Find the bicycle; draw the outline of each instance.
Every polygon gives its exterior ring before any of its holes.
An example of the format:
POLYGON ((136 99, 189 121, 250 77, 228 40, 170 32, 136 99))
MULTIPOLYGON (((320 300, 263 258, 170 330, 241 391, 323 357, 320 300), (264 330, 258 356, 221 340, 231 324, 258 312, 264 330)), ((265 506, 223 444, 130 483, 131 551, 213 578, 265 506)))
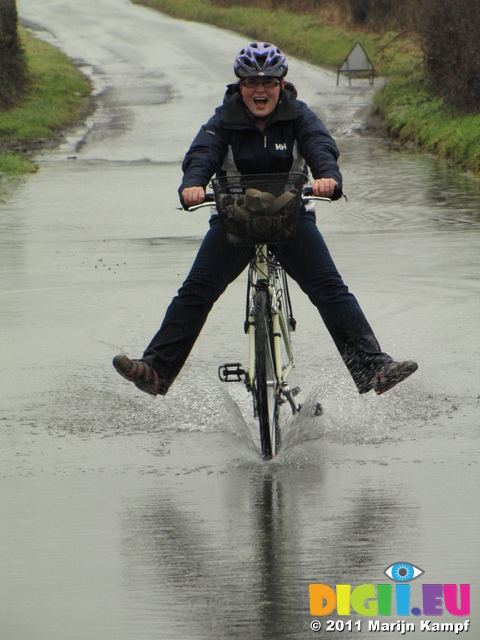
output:
POLYGON ((296 325, 289 293, 287 275, 269 248, 270 245, 288 242, 294 239, 302 202, 315 201, 332 202, 330 198, 313 196, 311 187, 305 186, 306 176, 302 173, 285 174, 274 174, 218 177, 212 179, 213 193, 207 193, 204 203, 188 208, 191 212, 203 207, 216 206, 227 242, 234 245, 243 244, 254 245, 254 255, 248 268, 245 331, 249 338, 249 366, 245 369, 240 362, 228 362, 218 368, 219 379, 224 382, 244 382, 247 390, 252 394, 254 416, 259 422, 261 450, 263 459, 272 459, 279 452, 281 445, 281 432, 279 422, 279 408, 287 401, 294 416, 300 409, 294 399, 299 391, 298 387, 291 388, 288 379, 294 365, 291 332, 295 331, 296 325))

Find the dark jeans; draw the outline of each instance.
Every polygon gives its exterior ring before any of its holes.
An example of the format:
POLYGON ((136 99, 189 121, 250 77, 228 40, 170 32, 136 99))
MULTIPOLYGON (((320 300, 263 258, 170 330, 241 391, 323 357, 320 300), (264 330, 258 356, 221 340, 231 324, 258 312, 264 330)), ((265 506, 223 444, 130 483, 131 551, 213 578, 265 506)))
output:
MULTIPOLYGON (((364 393, 371 389, 375 372, 382 364, 391 360, 390 356, 381 352, 379 344, 356 299, 343 282, 334 264, 327 247, 315 223, 314 214, 305 213, 300 216, 296 241, 273 247, 275 255, 289 276, 295 280, 317 308, 341 355, 353 378, 359 392, 364 393)), ((188 276, 167 310, 162 326, 144 352, 143 359, 154 367, 165 384, 163 391, 165 394, 183 366, 202 328, 213 305, 231 282, 236 279, 253 258, 253 246, 234 246, 227 244, 217 216, 213 216, 210 222, 210 228, 205 237, 188 276)))

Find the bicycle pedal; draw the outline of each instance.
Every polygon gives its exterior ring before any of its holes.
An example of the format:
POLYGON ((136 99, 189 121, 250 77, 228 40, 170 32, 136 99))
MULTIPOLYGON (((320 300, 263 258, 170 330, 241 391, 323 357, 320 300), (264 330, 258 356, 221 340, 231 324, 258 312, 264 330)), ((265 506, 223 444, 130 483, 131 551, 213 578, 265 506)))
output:
POLYGON ((291 389, 291 391, 290 391, 293 397, 297 396, 301 391, 300 387, 296 386, 291 389))
POLYGON ((224 382, 239 382, 243 380, 243 376, 245 376, 246 371, 242 367, 241 363, 226 363, 218 367, 218 375, 220 380, 224 382))

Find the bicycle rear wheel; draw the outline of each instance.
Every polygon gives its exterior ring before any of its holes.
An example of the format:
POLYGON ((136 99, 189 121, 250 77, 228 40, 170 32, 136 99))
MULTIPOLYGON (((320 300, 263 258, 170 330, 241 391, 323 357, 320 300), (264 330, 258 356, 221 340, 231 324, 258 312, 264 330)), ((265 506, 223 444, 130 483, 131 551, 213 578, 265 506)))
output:
POLYGON ((256 377, 255 389, 256 395, 256 410, 259 423, 262 454, 263 458, 271 458, 278 453, 281 441, 279 423, 279 409, 277 397, 278 383, 275 372, 273 349, 273 333, 271 312, 268 291, 260 289, 256 292, 255 315, 255 355, 256 377))

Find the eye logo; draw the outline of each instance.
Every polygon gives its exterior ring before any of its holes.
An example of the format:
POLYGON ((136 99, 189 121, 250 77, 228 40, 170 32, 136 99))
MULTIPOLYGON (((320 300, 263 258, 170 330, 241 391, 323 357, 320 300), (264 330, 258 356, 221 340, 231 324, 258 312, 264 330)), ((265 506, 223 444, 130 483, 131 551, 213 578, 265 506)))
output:
POLYGON ((424 573, 424 571, 418 567, 409 563, 405 562, 396 562, 388 567, 384 572, 389 578, 397 582, 408 582, 418 577, 424 573))

